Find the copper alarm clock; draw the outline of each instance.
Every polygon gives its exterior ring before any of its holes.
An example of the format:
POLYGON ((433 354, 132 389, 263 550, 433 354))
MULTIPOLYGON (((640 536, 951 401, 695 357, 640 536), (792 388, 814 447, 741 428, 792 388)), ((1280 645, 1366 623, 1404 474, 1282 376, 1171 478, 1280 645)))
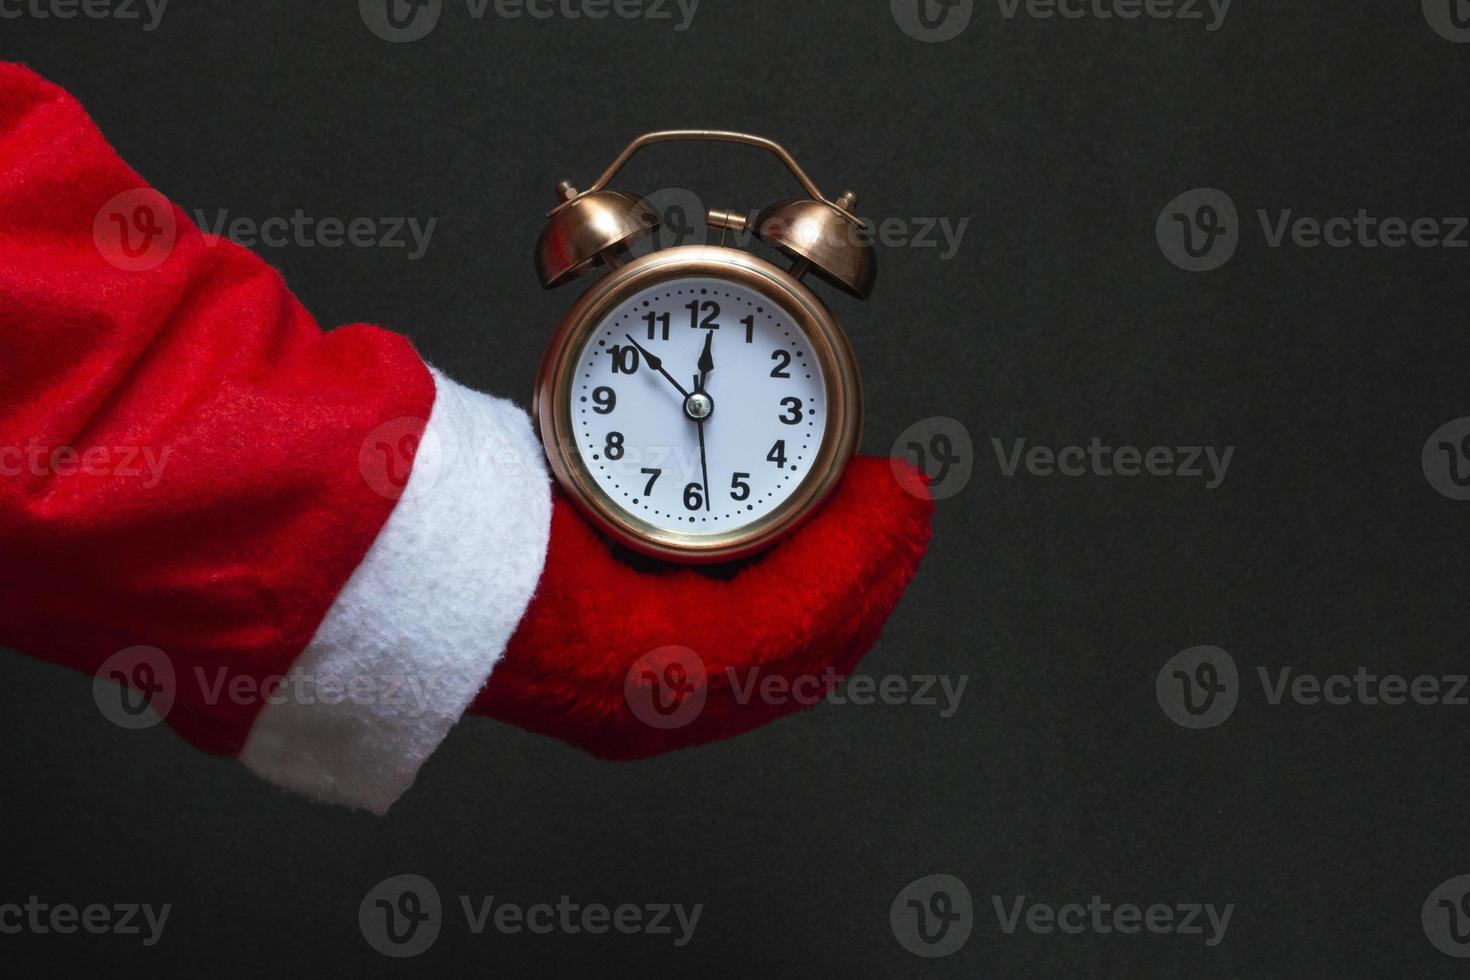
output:
POLYGON ((614 539, 642 553, 673 561, 709 563, 751 555, 773 544, 817 509, 834 488, 859 440, 863 410, 860 376, 851 345, 836 318, 802 279, 810 272, 858 299, 869 296, 876 276, 876 259, 850 192, 829 201, 782 146, 761 137, 725 131, 679 130, 648 133, 630 143, 591 187, 581 192, 565 180, 536 247, 536 266, 543 286, 551 289, 602 266, 609 271, 583 295, 560 323, 541 361, 533 409, 551 468, 567 495, 591 521, 614 539), (634 258, 629 248, 659 226, 660 217, 636 197, 607 186, 632 155, 647 145, 676 140, 717 141, 756 146, 777 155, 800 184, 807 197, 779 201, 760 212, 752 228, 745 216, 715 209, 706 214, 709 227, 753 234, 794 261, 787 270, 738 247, 695 245, 667 247, 634 258))

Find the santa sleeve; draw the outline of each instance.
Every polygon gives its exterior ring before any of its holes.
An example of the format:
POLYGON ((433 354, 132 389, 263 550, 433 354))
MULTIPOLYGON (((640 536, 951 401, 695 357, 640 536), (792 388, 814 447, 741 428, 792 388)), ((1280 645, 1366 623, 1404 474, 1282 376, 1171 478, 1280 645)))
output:
POLYGON ((273 270, 248 251, 202 233, 118 159, 75 100, 23 67, 0 63, 0 645, 139 688, 178 733, 206 751, 235 755, 265 779, 316 798, 382 812, 398 797, 481 688, 525 609, 543 569, 550 519, 549 479, 526 415, 511 403, 467 390, 425 365, 405 338, 365 324, 322 332, 273 270))

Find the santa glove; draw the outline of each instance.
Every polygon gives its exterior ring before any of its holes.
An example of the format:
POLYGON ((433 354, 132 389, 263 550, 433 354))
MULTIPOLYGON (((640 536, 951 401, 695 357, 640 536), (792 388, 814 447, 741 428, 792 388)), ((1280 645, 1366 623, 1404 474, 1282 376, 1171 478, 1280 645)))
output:
POLYGON ((750 562, 710 570, 629 559, 597 533, 559 492, 555 496, 550 547, 540 585, 509 646, 471 710, 570 741, 601 757, 638 758, 735 734, 821 700, 873 642, 914 573, 928 541, 931 504, 921 478, 901 462, 855 456, 833 496, 802 528, 750 562))
POLYGON ((320 799, 385 811, 468 706, 611 756, 634 756, 730 734, 800 704, 750 694, 748 670, 794 678, 846 668, 871 641, 913 571, 927 537, 928 501, 900 489, 886 462, 856 460, 835 496, 809 524, 765 556, 721 573, 624 562, 550 491, 542 454, 524 413, 510 403, 467 390, 427 367, 403 337, 358 324, 324 334, 269 267, 244 249, 201 233, 119 160, 75 101, 25 68, 0 62, 0 644, 100 676, 99 692, 120 681, 113 719, 132 725, 139 694, 193 745, 237 757, 264 778, 320 799))

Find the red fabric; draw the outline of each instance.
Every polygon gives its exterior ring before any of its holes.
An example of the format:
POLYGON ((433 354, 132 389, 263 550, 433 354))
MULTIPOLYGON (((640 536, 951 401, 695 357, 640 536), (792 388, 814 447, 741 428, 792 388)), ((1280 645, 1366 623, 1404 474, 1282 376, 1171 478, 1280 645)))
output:
POLYGON ((555 500, 549 554, 538 592, 472 711, 572 742, 601 757, 637 758, 734 735, 810 704, 815 683, 825 690, 834 674, 846 673, 869 648, 915 572, 929 539, 932 507, 921 477, 900 462, 857 456, 829 501, 800 530, 761 556, 734 568, 706 569, 661 565, 617 552, 558 494, 555 500), (796 691, 802 698, 742 693, 773 676, 788 684, 809 677, 796 691), (665 697, 666 715, 649 715, 649 697, 665 697), (648 685, 661 680, 666 688, 653 692, 648 685), (681 714, 680 700, 694 698, 681 714))
POLYGON ((262 679, 285 671, 307 643, 395 505, 391 495, 371 486, 358 461, 363 442, 382 423, 405 417, 392 434, 410 456, 414 433, 433 406, 434 382, 407 340, 370 326, 351 326, 325 336, 268 265, 234 244, 203 235, 120 161, 74 99, 21 66, 0 63, 0 454, 0 643, 89 673, 114 652, 142 643, 163 649, 173 661, 179 693, 167 721, 195 744, 213 751, 238 752, 261 699, 209 698, 194 674, 262 679), (130 475, 152 453, 159 474, 130 475))
MULTIPOLYGON (((238 752, 262 702, 206 696, 219 680, 245 676, 255 683, 288 670, 388 518, 434 396, 432 379, 406 340, 362 324, 323 334, 271 269, 245 250, 202 234, 119 160, 73 99, 22 67, 0 63, 0 644, 92 673, 109 654, 144 643, 167 651, 179 680, 169 723, 197 745, 217 752, 238 752), (165 459, 156 479, 119 473, 119 452, 165 459), (110 462, 103 472, 87 472, 77 462, 105 449, 110 462), (31 446, 47 453, 41 473, 26 466, 31 446), (371 474, 380 443, 395 453, 371 474), (68 465, 56 464, 54 449, 75 453, 68 465)), ((824 508, 794 536, 740 567, 695 570, 630 558, 617 552, 559 497, 555 502, 550 553, 535 600, 474 709, 617 759, 641 756, 741 732, 800 705, 737 700, 731 678, 799 677, 849 669, 870 645, 914 572, 929 536, 930 504, 918 480, 882 460, 858 458, 824 508), (649 689, 643 678, 699 667, 701 711, 672 729, 649 725, 631 706, 649 689), (697 666, 678 651, 643 672, 640 658, 671 643, 696 651, 697 666)))

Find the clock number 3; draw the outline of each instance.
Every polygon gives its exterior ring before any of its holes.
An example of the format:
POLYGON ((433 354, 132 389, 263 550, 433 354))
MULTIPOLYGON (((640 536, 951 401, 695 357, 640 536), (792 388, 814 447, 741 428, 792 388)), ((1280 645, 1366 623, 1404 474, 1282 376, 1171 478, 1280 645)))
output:
POLYGON ((780 404, 788 410, 778 417, 780 422, 787 425, 797 425, 803 420, 802 402, 800 398, 792 397, 782 398, 780 404))

